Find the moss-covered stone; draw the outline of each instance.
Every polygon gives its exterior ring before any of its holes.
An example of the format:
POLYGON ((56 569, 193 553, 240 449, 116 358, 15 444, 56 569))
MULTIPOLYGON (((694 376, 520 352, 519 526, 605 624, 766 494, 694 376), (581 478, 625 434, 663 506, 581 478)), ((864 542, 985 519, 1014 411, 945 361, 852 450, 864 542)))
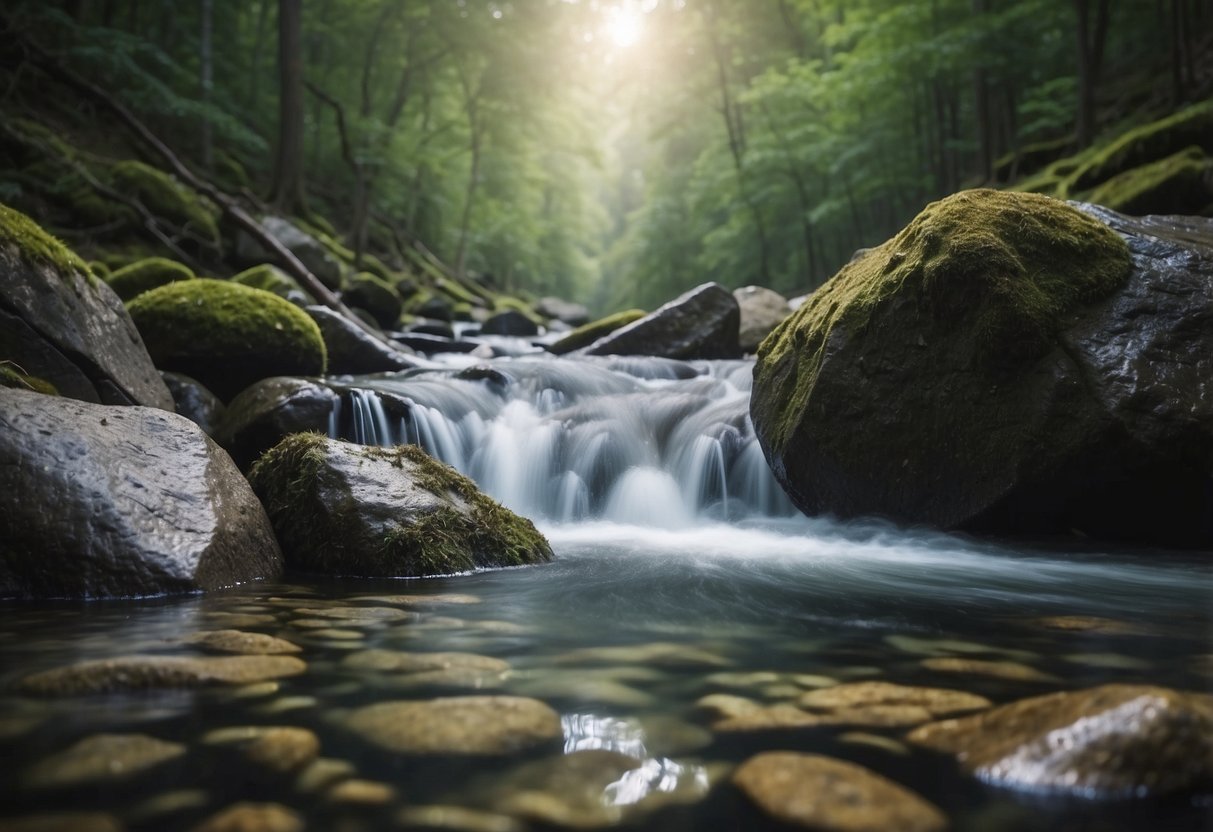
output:
POLYGON ((104 279, 122 300, 129 301, 147 291, 178 281, 195 279, 193 272, 183 264, 163 257, 154 257, 138 261, 114 271, 104 279))
POLYGON ((402 299, 393 287, 384 280, 368 272, 360 272, 349 279, 342 299, 347 305, 369 312, 380 327, 389 328, 395 326, 399 320, 403 307, 402 299))
POLYGON ((281 297, 286 298, 293 293, 298 293, 310 303, 316 302, 310 293, 306 292, 294 278, 279 268, 271 264, 262 264, 246 270, 232 277, 230 281, 243 285, 270 292, 281 297))
POLYGON ((531 564, 551 559, 551 549, 532 524, 481 493, 471 481, 411 445, 387 449, 359 446, 307 433, 290 436, 269 451, 252 467, 249 478, 271 518, 290 565, 303 569, 331 574, 374 576, 416 576, 459 573, 478 568, 531 564))
POLYGON ((1192 146, 1164 159, 1117 175, 1096 188, 1085 200, 1129 214, 1140 215, 1159 213, 1196 214, 1213 202, 1213 163, 1200 147, 1192 146))
POLYGON ((1162 119, 1129 130, 1088 154, 1070 177, 1070 191, 1076 193, 1091 189, 1118 174, 1167 157, 1191 145, 1197 145, 1213 152, 1213 100, 1189 107, 1162 119))
POLYGON ((178 282, 146 292, 129 304, 129 311, 154 361, 159 368, 192 375, 225 401, 258 379, 281 375, 322 375, 326 364, 325 345, 317 325, 299 308, 272 293, 221 280, 198 279, 178 282))
POLYGON ((60 272, 77 271, 87 276, 92 283, 96 280, 86 263, 60 241, 45 231, 36 223, 24 214, 0 203, 0 245, 14 246, 22 258, 33 264, 48 266, 60 272))
POLYGON ((590 345, 602 337, 645 316, 647 313, 639 309, 631 309, 613 314, 576 328, 548 348, 553 354, 562 355, 590 345))
POLYGON ((27 374, 17 365, 10 361, 0 361, 0 387, 33 391, 49 395, 59 395, 58 391, 54 385, 47 381, 27 374))
POLYGON ((1126 242, 1104 225, 1060 201, 1037 195, 983 189, 962 192, 930 205, 895 237, 849 264, 818 290, 759 346, 755 376, 763 380, 764 393, 753 401, 753 414, 770 446, 779 447, 789 440, 811 398, 827 344, 837 329, 860 335, 867 327, 872 310, 897 295, 909 298, 916 311, 946 327, 963 319, 974 336, 971 342, 957 345, 985 363, 998 363, 1038 355, 1069 311, 1105 296, 1125 281, 1131 266, 1126 242))
POLYGON ((114 164, 109 172, 117 189, 139 200, 152 214, 180 225, 206 239, 214 241, 219 237, 216 222, 216 211, 195 194, 164 172, 136 160, 127 160, 114 164))

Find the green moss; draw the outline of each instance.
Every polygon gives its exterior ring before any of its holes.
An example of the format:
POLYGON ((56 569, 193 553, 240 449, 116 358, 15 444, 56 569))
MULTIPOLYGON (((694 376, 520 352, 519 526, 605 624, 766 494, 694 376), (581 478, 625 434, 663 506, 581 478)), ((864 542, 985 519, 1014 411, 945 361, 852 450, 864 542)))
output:
POLYGON ((482 301, 467 289, 456 282, 445 278, 440 278, 434 282, 434 290, 445 295, 454 302, 459 302, 468 303, 474 305, 482 305, 482 301))
POLYGON ((549 347, 550 352, 562 355, 587 346, 616 330, 645 316, 647 313, 639 309, 631 309, 610 315, 583 325, 573 330, 549 347))
POLYGON ((994 368, 1035 358, 1045 349, 1067 313, 1105 296, 1124 282, 1131 268, 1126 242, 1104 225, 1060 201, 1037 195, 974 189, 928 205, 900 234, 849 264, 813 294, 759 346, 755 376, 767 389, 760 405, 756 397, 754 419, 764 424, 768 446, 783 447, 814 388, 829 339, 838 330, 861 339, 875 310, 896 297, 901 314, 930 316, 942 331, 958 328, 962 321, 973 334, 974 368, 994 368), (779 412, 758 412, 763 408, 777 408, 779 412))
POLYGON ((1087 201, 1129 214, 1172 213, 1184 214, 1197 212, 1213 199, 1206 181, 1213 167, 1213 163, 1199 147, 1192 146, 1162 160, 1119 174, 1098 187, 1087 197, 1087 201))
POLYGON ((90 283, 95 283, 96 279, 84 261, 57 239, 43 230, 40 226, 24 214, 0 202, 0 244, 15 247, 22 258, 31 263, 50 267, 63 274, 76 270, 86 276, 90 283))
POLYGON ((216 221, 216 212, 200 197, 164 172, 138 161, 126 160, 113 165, 110 171, 116 189, 136 199, 154 215, 178 224, 209 240, 216 241, 219 237, 216 221))
POLYGON ((239 273, 231 278, 232 282, 269 292, 284 298, 292 292, 300 292, 311 301, 311 295, 305 291, 295 279, 277 267, 271 264, 261 264, 239 273))
POLYGON ((132 263, 113 272, 104 279, 123 301, 129 301, 150 290, 178 281, 195 279, 195 275, 189 268, 175 261, 160 257, 152 257, 132 263))
POLYGON ((0 387, 25 390, 51 395, 58 396, 59 392, 55 386, 49 382, 26 373, 14 362, 0 359, 0 387))
POLYGON ((540 327, 545 326, 547 321, 534 310, 531 304, 516 297, 502 295, 494 299, 494 312, 515 311, 523 315, 540 327))
POLYGON ((342 298, 346 304, 370 313, 379 326, 389 328, 396 325, 403 309, 403 302, 396 290, 387 282, 367 272, 360 272, 349 279, 347 286, 342 298))
POLYGON ((390 448, 361 447, 340 443, 362 458, 409 468, 411 483, 443 498, 453 497, 471 507, 467 515, 447 504, 400 519, 375 540, 364 540, 357 501, 342 488, 341 478, 328 467, 327 455, 331 440, 313 432, 289 436, 262 456, 249 472, 249 481, 262 500, 290 558, 293 554, 309 568, 337 574, 347 573, 355 562, 359 573, 386 576, 413 576, 447 574, 478 568, 523 565, 551 557, 548 544, 529 521, 514 514, 479 491, 474 483, 413 445, 390 448))
POLYGON ((1118 174, 1169 156, 1191 145, 1197 145, 1213 153, 1213 100, 1191 106, 1157 121, 1131 129, 1090 153, 1069 177, 1070 193, 1077 193, 1091 189, 1118 174))
POLYGON ((181 372, 196 378, 225 401, 256 380, 279 375, 315 375, 324 373, 326 361, 325 346, 318 327, 306 313, 272 293, 225 281, 197 279, 173 283, 144 293, 130 303, 128 310, 158 368, 181 372))
POLYGON ((99 260, 94 260, 87 263, 87 265, 93 274, 104 279, 110 275, 111 271, 110 267, 105 263, 99 260))

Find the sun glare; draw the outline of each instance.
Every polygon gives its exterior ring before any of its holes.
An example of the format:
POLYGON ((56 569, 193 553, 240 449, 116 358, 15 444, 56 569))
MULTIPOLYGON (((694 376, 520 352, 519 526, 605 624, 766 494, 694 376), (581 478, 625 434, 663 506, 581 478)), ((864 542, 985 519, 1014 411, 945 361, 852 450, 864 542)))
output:
POLYGON ((631 9, 617 7, 611 10, 610 16, 605 27, 606 33, 613 44, 620 48, 628 48, 634 46, 641 38, 643 27, 643 16, 641 12, 631 9))

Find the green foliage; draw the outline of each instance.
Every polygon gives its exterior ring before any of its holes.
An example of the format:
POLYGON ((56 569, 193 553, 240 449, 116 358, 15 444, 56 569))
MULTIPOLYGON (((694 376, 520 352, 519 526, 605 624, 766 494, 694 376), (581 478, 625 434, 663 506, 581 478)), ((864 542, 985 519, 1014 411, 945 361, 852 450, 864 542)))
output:
MULTIPOLYGON (((911 308, 942 322, 964 319, 978 337, 972 347, 977 361, 991 367, 1031 359, 1044 349, 1067 313, 1114 291, 1128 276, 1131 264, 1126 242, 1106 226, 1060 201, 1038 195, 973 189, 928 205, 901 233, 848 264, 763 341, 758 350, 759 368, 781 366, 795 369, 772 381, 779 391, 765 400, 777 403, 789 417, 803 410, 815 384, 829 339, 839 329, 849 333, 863 332, 874 310, 893 298, 910 299, 911 308)), ((762 417, 773 445, 783 445, 795 425, 769 412, 762 417)))
POLYGON ((177 281, 194 279, 195 275, 188 267, 166 258, 154 257, 132 263, 108 274, 104 279, 123 301, 129 301, 145 292, 177 281))

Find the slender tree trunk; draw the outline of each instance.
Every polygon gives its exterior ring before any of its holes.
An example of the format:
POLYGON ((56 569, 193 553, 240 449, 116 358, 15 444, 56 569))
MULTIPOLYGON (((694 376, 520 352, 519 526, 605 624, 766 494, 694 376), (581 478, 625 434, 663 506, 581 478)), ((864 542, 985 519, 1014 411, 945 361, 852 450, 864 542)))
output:
MULTIPOLYGON (((994 141, 988 77, 985 67, 979 63, 973 74, 975 117, 979 141, 978 146, 978 170, 984 184, 993 180, 994 141)), ((988 13, 988 0, 972 0, 972 11, 975 16, 980 17, 988 13)))
POLYGON ((302 60, 302 0, 279 0, 279 70, 280 88, 278 141, 275 159, 274 182, 270 199, 278 209, 287 214, 306 213, 303 164, 304 114, 302 60))
POLYGON ((1097 116, 1097 95, 1109 15, 1109 0, 1096 0, 1097 6, 1092 11, 1091 0, 1075 0, 1078 73, 1079 83, 1076 128, 1077 143, 1080 149, 1090 145, 1098 129, 1097 116))
MULTIPOLYGON (((213 0, 201 0, 200 67, 200 80, 203 103, 209 105, 212 99, 213 89, 213 0)), ((214 170, 213 147, 213 131, 210 117, 208 113, 203 118, 201 127, 202 161, 204 169, 209 175, 214 170)))
POLYGON ((255 108, 259 102, 261 70, 261 58, 264 48, 265 34, 267 27, 268 13, 272 0, 260 0, 258 6, 257 19, 251 57, 250 78, 250 84, 247 91, 248 99, 246 103, 250 108, 255 108))

